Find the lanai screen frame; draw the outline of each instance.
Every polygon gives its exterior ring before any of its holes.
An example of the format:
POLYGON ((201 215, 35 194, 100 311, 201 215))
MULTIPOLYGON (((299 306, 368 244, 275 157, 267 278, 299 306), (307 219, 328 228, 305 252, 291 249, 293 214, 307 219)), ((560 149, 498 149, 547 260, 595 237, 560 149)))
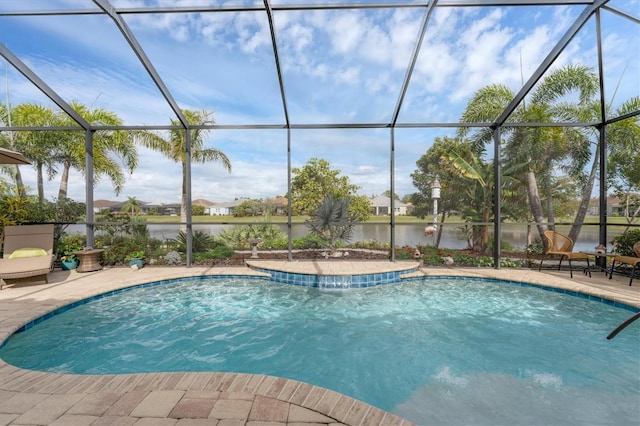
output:
MULTIPOLYGON (((596 35, 601 121, 597 122, 538 123, 524 122, 509 122, 508 127, 593 127, 599 131, 600 176, 607 176, 607 125, 640 115, 640 111, 608 119, 605 109, 605 98, 600 20, 601 8, 640 24, 640 20, 625 12, 608 5, 609 0, 463 0, 400 1, 391 3, 359 3, 346 0, 322 4, 272 5, 270 0, 263 0, 263 5, 245 6, 204 6, 116 8, 107 0, 92 0, 98 9, 57 10, 1 11, 0 16, 80 15, 101 14, 109 16, 129 45, 180 122, 181 126, 105 126, 88 123, 57 93, 10 50, 0 42, 0 55, 30 81, 77 123, 78 127, 65 128, 2 126, 0 131, 57 130, 80 130, 85 132, 86 190, 86 223, 87 245, 94 246, 93 185, 93 132, 102 130, 185 130, 186 137, 187 213, 187 266, 192 266, 192 215, 190 131, 197 129, 270 129, 287 130, 287 183, 289 202, 291 207, 291 130, 300 129, 312 130, 323 129, 389 129, 390 193, 394 195, 395 130, 403 128, 439 128, 484 127, 492 130, 494 143, 494 199, 499 200, 501 188, 501 130, 510 116, 575 36, 593 15, 596 19, 596 35), (465 7, 584 5, 584 9, 529 78, 497 119, 489 123, 398 123, 398 118, 433 11, 439 7, 465 7), (273 13, 275 11, 388 9, 423 8, 424 12, 419 32, 390 121, 377 123, 336 123, 316 124, 294 123, 290 120, 273 13), (177 102, 123 18, 127 14, 217 13, 254 11, 266 14, 268 22, 284 117, 284 124, 226 125, 196 126, 189 124, 177 102)), ((607 188, 606 179, 601 178, 599 188, 599 242, 605 245, 607 239, 606 200, 607 188)), ((495 268, 500 268, 501 203, 493 203, 494 248, 493 253, 495 268)), ((391 261, 395 260, 395 199, 390 197, 391 261)), ((288 258, 292 261, 292 211, 288 207, 288 258)))

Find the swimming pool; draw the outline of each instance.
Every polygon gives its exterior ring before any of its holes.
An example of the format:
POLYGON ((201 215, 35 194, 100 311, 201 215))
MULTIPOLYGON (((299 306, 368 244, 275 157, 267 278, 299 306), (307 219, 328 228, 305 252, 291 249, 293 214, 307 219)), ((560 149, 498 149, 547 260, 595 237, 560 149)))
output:
POLYGON ((610 342, 605 335, 631 314, 627 310, 563 294, 486 280, 433 279, 406 281, 400 284, 343 292, 326 292, 253 279, 213 279, 209 280, 183 280, 148 288, 135 289, 84 304, 52 317, 12 337, 0 351, 0 358, 19 367, 49 371, 98 374, 155 371, 227 371, 269 374, 317 384, 360 399, 418 423, 457 424, 552 424, 636 424, 640 414, 637 398, 640 391, 640 332, 637 326, 630 327, 610 342))

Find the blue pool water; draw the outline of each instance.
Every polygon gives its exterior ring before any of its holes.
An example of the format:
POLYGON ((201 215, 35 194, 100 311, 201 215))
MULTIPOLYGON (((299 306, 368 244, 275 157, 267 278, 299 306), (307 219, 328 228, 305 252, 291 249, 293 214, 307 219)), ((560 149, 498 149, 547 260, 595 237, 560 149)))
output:
POLYGON ((573 296, 494 281, 443 279, 418 280, 365 289, 331 292, 252 279, 230 279, 184 280, 147 288, 139 288, 99 299, 63 312, 11 337, 0 350, 0 358, 19 367, 56 372, 103 374, 167 371, 212 371, 262 373, 300 380, 342 392, 421 424, 639 424, 640 414, 640 326, 636 322, 610 341, 605 338, 612 329, 632 315, 631 311, 573 296))

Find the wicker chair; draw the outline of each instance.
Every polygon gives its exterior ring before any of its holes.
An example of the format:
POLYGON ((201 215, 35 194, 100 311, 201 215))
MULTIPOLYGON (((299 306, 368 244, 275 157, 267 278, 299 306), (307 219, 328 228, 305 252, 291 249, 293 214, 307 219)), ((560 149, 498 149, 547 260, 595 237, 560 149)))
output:
POLYGON ((640 240, 634 244, 633 249, 635 256, 621 256, 623 255, 614 256, 609 273, 609 279, 611 279, 613 274, 614 267, 616 263, 632 265, 631 278, 630 276, 629 286, 631 286, 633 281, 636 269, 640 263, 640 240))
POLYGON ((54 234, 54 224, 49 224, 36 225, 5 226, 4 231, 3 257, 0 261, 0 290, 5 283, 10 284, 26 281, 43 281, 48 282, 47 274, 52 270, 54 258, 53 254, 54 234))
POLYGON ((554 256, 560 256, 560 260, 558 266, 559 271, 561 268, 562 262, 565 258, 568 259, 571 279, 573 278, 572 269, 572 260, 585 260, 587 263, 587 271, 590 278, 591 276, 589 258, 586 253, 573 252, 574 241, 570 237, 555 231, 550 230, 544 232, 544 237, 547 241, 547 250, 542 258, 538 269, 541 270, 543 259, 554 256))

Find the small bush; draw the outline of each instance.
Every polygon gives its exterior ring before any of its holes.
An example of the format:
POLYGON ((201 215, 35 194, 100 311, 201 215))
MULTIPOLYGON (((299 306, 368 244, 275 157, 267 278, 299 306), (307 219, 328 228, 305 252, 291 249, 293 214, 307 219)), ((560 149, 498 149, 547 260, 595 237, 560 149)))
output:
POLYGON ((176 265, 181 263, 182 262, 182 258, 180 254, 178 252, 174 251, 169 251, 163 258, 164 262, 168 265, 176 265))
POLYGON ((613 238, 611 242, 615 246, 614 252, 622 255, 629 256, 633 256, 635 255, 632 249, 633 245, 640 240, 640 229, 635 229, 626 232, 619 236, 613 238))
POLYGON ((317 237, 316 235, 312 234, 307 234, 300 238, 294 239, 292 242, 293 249, 317 249, 322 247, 322 240, 317 237))
POLYGON ((219 245, 209 252, 209 257, 217 259, 221 259, 233 257, 234 253, 233 249, 225 245, 219 245))
POLYGON ((277 225, 267 224, 256 224, 252 225, 237 225, 229 229, 223 230, 218 236, 219 240, 223 242, 228 246, 238 249, 248 249, 252 247, 248 240, 256 238, 260 238, 262 242, 260 247, 264 249, 285 249, 288 245, 288 238, 286 233, 281 232, 277 225))
POLYGON ((75 259, 75 252, 82 250, 86 244, 86 235, 77 234, 63 235, 58 242, 57 249, 58 259, 65 257, 66 260, 71 260, 75 259))

